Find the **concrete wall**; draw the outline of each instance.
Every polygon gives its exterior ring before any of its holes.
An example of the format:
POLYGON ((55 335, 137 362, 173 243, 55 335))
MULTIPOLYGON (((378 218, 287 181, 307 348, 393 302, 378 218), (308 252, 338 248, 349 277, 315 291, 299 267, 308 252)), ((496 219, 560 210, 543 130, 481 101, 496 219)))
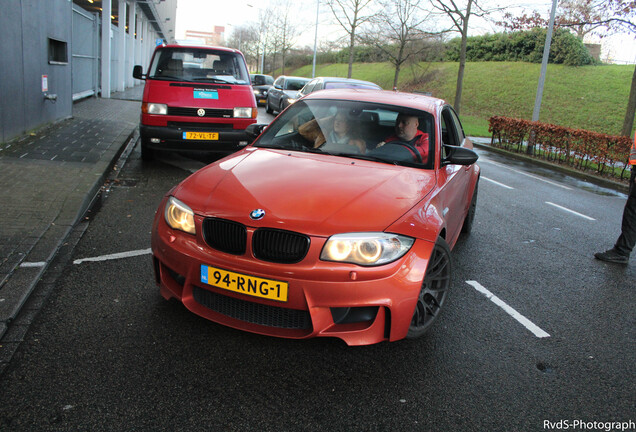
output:
POLYGON ((72 115, 71 59, 72 3, 68 0, 13 0, 2 3, 2 11, 0 15, 0 39, 3 43, 2 52, 0 56, 0 141, 4 142, 40 126, 72 115), (67 59, 66 64, 53 64, 49 62, 49 38, 66 43, 67 59), (42 88, 42 75, 48 75, 48 92, 58 94, 57 102, 45 100, 42 88))

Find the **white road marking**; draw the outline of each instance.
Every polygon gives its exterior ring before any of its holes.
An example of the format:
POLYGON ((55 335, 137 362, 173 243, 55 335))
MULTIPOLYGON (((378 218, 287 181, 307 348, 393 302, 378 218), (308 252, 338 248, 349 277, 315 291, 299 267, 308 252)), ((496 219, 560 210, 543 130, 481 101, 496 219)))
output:
POLYGON ((480 178, 484 180, 488 181, 501 187, 511 190, 515 189, 514 188, 504 184, 491 179, 482 175, 480 178))
POLYGON ((525 327, 537 337, 542 338, 551 337, 548 333, 544 331, 518 312, 513 308, 500 299, 476 281, 466 281, 466 283, 474 287, 477 291, 481 293, 511 316, 525 327))
POLYGON ((567 190, 571 190, 573 189, 562 184, 556 183, 541 177, 537 176, 512 168, 500 163, 495 162, 491 160, 483 160, 485 161, 505 169, 507 169, 519 174, 550 184, 554 186, 562 188, 567 190))
POLYGON ((593 218, 562 206, 556 204, 551 202, 544 202, 549 205, 553 206, 562 210, 570 213, 588 220, 594 221, 597 220, 593 218))
POLYGON ((44 262, 23 262, 18 266, 21 268, 34 268, 43 267, 47 264, 44 262))
POLYGON ((79 259, 73 261, 74 265, 80 264, 84 262, 98 262, 110 260, 126 258, 138 256, 151 254, 151 249, 149 248, 147 249, 137 250, 106 255, 99 256, 79 259))

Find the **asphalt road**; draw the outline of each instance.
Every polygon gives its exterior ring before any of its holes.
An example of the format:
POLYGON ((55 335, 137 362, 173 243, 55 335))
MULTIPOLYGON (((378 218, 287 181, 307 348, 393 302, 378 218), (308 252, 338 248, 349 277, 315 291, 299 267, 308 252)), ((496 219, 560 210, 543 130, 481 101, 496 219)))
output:
POLYGON ((205 161, 172 156, 144 165, 137 147, 103 200, 102 209, 77 230, 82 235, 53 290, 0 379, 0 431, 43 430, 380 431, 541 431, 567 427, 571 430, 607 430, 608 422, 636 422, 636 260, 624 267, 594 261, 592 253, 611 247, 618 234, 625 196, 480 150, 481 181, 473 234, 460 240, 454 250, 454 281, 445 312, 424 339, 351 348, 335 338, 298 341, 253 335, 224 327, 195 316, 178 303, 163 301, 154 282, 149 249, 151 220, 163 194, 205 161))

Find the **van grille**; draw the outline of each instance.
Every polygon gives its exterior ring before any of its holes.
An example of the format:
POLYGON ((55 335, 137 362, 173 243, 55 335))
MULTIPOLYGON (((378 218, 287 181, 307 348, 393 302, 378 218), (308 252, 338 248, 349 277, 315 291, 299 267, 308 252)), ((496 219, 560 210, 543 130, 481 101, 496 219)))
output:
POLYGON ((195 117, 202 118, 233 118, 233 109, 223 109, 203 108, 205 112, 205 116, 199 116, 198 113, 199 108, 170 107, 168 107, 168 115, 177 116, 195 117))

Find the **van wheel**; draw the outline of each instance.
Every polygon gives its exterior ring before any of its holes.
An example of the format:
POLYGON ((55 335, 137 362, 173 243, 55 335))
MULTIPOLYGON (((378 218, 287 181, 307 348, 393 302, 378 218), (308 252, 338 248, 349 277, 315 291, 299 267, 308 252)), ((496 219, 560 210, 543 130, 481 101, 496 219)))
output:
POLYGON ((155 154, 154 150, 148 147, 148 140, 142 137, 141 136, 140 141, 141 157, 142 161, 151 161, 155 158, 155 154))

